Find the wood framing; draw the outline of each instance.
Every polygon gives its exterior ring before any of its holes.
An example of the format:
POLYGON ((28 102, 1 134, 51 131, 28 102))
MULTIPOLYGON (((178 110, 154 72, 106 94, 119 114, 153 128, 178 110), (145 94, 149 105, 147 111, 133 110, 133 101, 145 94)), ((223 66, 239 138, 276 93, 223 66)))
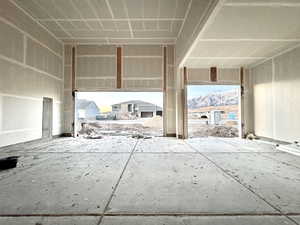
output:
POLYGON ((118 89, 122 88, 122 49, 121 47, 117 47, 117 82, 116 86, 118 89))
POLYGON ((217 67, 211 67, 210 70, 210 81, 213 82, 217 82, 217 67))

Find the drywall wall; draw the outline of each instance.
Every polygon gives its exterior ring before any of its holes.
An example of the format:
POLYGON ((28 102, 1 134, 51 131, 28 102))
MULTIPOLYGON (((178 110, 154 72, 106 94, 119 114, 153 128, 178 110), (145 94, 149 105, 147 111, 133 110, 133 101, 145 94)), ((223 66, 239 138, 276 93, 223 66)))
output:
POLYGON ((42 137, 42 109, 43 97, 52 98, 54 102, 53 109, 53 135, 57 135, 62 133, 62 124, 63 118, 62 110, 63 96, 62 92, 63 84, 63 44, 53 37, 50 33, 14 4, 10 1, 1 1, 0 4, 0 100, 0 147, 12 144, 38 139, 42 137))
POLYGON ((176 42, 176 64, 178 65, 183 59, 187 54, 187 53, 194 42, 203 28, 204 25, 208 18, 208 17, 217 4, 219 0, 196 1, 192 0, 189 6, 185 16, 183 25, 179 33, 178 38, 176 42))
MULTIPOLYGON (((122 77, 121 75, 122 84, 120 89, 117 88, 117 46, 109 45, 75 45, 75 52, 76 58, 75 67, 75 90, 84 92, 99 91, 163 91, 163 46, 159 45, 128 45, 120 46, 122 50, 122 77)), ((175 98, 174 65, 175 49, 173 45, 167 45, 167 87, 164 98, 165 100, 165 107, 167 115, 165 116, 166 134, 175 134, 176 125, 175 120, 175 98)), ((71 45, 65 45, 65 62, 64 69, 65 73, 64 100, 64 113, 65 117, 64 130, 65 133, 71 133, 72 129, 73 115, 72 90, 71 89, 72 80, 71 67, 71 45)))
POLYGON ((299 113, 300 107, 299 103, 300 101, 300 65, 299 61, 300 57, 300 48, 297 48, 274 58, 256 67, 251 69, 251 73, 253 84, 254 123, 254 130, 257 135, 283 141, 291 142, 300 140, 300 135, 299 131, 300 123, 299 113))
POLYGON ((63 104, 64 118, 63 133, 66 134, 71 134, 73 129, 72 125, 73 121, 73 109, 72 88, 72 46, 70 45, 65 45, 64 48, 64 106, 63 104))

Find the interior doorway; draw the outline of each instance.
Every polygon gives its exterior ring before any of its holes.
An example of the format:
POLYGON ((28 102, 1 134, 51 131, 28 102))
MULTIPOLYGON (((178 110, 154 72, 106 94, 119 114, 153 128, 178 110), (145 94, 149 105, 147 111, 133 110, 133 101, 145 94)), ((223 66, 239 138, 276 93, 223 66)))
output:
POLYGON ((240 85, 187 85, 187 99, 188 121, 188 137, 207 137, 211 136, 218 137, 239 137, 241 126, 240 118, 241 120, 240 111, 240 85))
POLYGON ((163 92, 77 92, 75 100, 75 126, 76 136, 91 137, 100 137, 105 135, 124 136, 131 135, 154 136, 163 136, 163 92))
POLYGON ((42 121, 42 137, 45 138, 50 138, 52 137, 53 121, 53 99, 44 97, 43 100, 43 114, 42 121))

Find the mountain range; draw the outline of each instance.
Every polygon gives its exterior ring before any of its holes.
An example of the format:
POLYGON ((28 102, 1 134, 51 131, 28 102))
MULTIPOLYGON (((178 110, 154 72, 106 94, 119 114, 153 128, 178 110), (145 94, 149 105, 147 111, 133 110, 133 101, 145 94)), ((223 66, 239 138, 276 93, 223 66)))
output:
POLYGON ((204 107, 215 106, 237 105, 238 105, 239 101, 239 97, 238 90, 232 90, 230 91, 214 93, 209 94, 197 97, 190 99, 187 101, 188 109, 196 109, 204 107))

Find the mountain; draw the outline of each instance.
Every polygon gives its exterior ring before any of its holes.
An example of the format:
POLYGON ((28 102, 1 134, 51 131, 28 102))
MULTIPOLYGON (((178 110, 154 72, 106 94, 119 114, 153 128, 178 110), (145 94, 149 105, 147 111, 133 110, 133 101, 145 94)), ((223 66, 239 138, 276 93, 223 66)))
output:
POLYGON ((220 92, 216 93, 212 93, 207 95, 196 97, 188 100, 187 105, 188 105, 188 109, 197 109, 202 107, 215 106, 234 105, 238 105, 239 101, 238 92, 238 90, 230 90, 232 91, 220 92))

